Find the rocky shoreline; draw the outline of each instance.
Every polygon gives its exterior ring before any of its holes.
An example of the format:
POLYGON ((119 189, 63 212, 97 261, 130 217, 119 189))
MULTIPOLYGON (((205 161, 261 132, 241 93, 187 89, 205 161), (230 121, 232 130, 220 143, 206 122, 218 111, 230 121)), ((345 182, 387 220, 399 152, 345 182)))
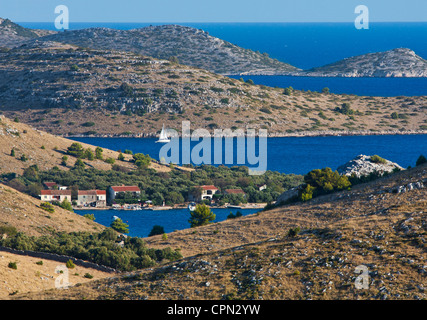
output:
MULTIPOLYGON (((268 138, 274 138, 297 137, 310 137, 333 136, 369 136, 392 135, 412 135, 427 134, 427 130, 416 130, 404 131, 394 130, 392 131, 326 131, 312 131, 293 133, 268 133, 268 138)), ((139 134, 124 135, 118 134, 101 134, 87 135, 83 134, 73 135, 59 135, 59 136, 72 139, 73 138, 157 138, 159 134, 155 133, 143 133, 139 134)), ((254 136, 259 137, 259 134, 254 136)))

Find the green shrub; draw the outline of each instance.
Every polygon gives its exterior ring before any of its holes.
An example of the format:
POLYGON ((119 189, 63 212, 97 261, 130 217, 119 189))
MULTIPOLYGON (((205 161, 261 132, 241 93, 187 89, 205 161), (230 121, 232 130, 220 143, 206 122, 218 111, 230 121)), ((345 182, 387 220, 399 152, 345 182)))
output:
POLYGON ((198 204, 195 210, 191 212, 190 213, 191 216, 189 220, 190 225, 192 228, 195 227, 206 225, 210 223, 215 220, 216 216, 210 209, 207 205, 203 204, 198 204))
POLYGON ((67 148, 67 154, 68 154, 77 158, 79 158, 83 157, 85 151, 80 143, 72 143, 72 145, 71 146, 67 148))
POLYGON ((109 158, 105 160, 105 162, 111 164, 112 166, 115 162, 115 159, 111 158, 109 158))
POLYGON ((76 267, 75 266, 74 262, 70 259, 66 262, 66 266, 68 269, 72 269, 76 267))
POLYGON ((124 233, 129 233, 129 229, 127 228, 130 227, 119 218, 116 218, 111 224, 111 228, 117 231, 117 232, 124 233))
POLYGON ((84 122, 86 123, 82 123, 81 126, 84 127, 90 127, 95 126, 95 123, 93 122, 84 122))
POLYGON ((74 168, 85 168, 85 165, 83 161, 79 158, 75 161, 74 168))
POLYGON ((84 217, 90 220, 95 221, 95 217, 94 214, 85 214, 84 217))
POLYGON ((374 163, 381 164, 385 164, 388 162, 383 158, 381 158, 381 157, 377 155, 373 155, 372 157, 371 155, 370 161, 374 163))
POLYGON ((294 227, 296 228, 292 228, 288 230, 287 236, 293 238, 297 236, 300 231, 300 227, 294 227))
POLYGON ((62 208, 71 212, 73 212, 73 208, 71 203, 66 199, 65 199, 58 205, 62 208))
POLYGON ((95 158, 95 156, 93 152, 90 148, 87 148, 84 152, 84 153, 83 157, 91 161, 93 161, 95 158))
POLYGON ((329 168, 325 168, 323 169, 316 169, 311 171, 306 175, 304 177, 305 186, 300 193, 299 198, 303 201, 307 201, 319 195, 325 194, 341 190, 345 190, 349 188, 351 184, 347 176, 340 176, 337 171, 333 171, 329 168))
MULTIPOLYGON (((158 250, 152 249, 148 249, 144 240, 138 237, 125 237, 123 246, 118 246, 116 241, 119 241, 118 234, 109 227, 100 233, 80 232, 67 233, 63 232, 36 237, 34 236, 30 237, 20 232, 14 236, 4 239, 0 239, 0 245, 19 250, 29 250, 43 252, 47 252, 69 256, 124 271, 130 271, 154 266, 158 260, 167 259, 172 261, 183 257, 180 251, 169 248, 158 250)), ((74 264, 70 258, 69 266, 72 267, 74 264)))
POLYGON ((55 210, 53 205, 48 202, 43 202, 42 204, 41 202, 40 208, 41 208, 46 211, 50 213, 53 213, 55 210))
POLYGON ((293 88, 292 87, 288 87, 284 89, 283 94, 288 96, 292 95, 293 91, 293 88))
POLYGON ((7 235, 8 237, 12 237, 16 235, 17 233, 17 229, 13 226, 5 225, 1 225, 0 228, 0 235, 7 235))
POLYGON ((15 270, 17 269, 17 263, 15 262, 9 262, 8 267, 15 270))
POLYGON ((355 113, 353 109, 351 109, 351 107, 349 103, 343 103, 341 107, 342 108, 338 107, 335 110, 335 111, 345 115, 353 115, 355 113))
POLYGON ((148 236, 150 237, 156 235, 164 234, 165 233, 164 228, 165 227, 158 225, 154 225, 148 236))
POLYGON ((427 160, 425 156, 424 155, 420 155, 416 162, 416 166, 423 165, 421 164, 427 163, 427 160))

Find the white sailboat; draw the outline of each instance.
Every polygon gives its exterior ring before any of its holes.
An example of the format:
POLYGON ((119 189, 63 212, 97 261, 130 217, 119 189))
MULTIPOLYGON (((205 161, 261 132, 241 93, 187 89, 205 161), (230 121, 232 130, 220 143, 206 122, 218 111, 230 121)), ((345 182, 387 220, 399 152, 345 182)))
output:
POLYGON ((159 140, 156 141, 156 143, 166 143, 170 142, 170 140, 167 135, 166 131, 164 127, 164 125, 163 125, 161 133, 160 132, 159 140))

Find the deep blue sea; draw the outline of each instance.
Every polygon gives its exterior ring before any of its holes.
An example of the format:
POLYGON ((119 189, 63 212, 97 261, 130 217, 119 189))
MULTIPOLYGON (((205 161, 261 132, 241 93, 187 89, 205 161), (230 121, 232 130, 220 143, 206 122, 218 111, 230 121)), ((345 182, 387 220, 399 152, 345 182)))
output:
MULTIPOLYGON (((357 30, 352 23, 178 23, 180 24, 205 30, 214 36, 245 48, 267 53, 272 57, 302 69, 306 69, 322 66, 349 57, 374 52, 386 51, 391 49, 403 47, 412 49, 420 56, 427 60, 427 21, 417 23, 371 23, 369 30, 357 30)), ((361 95, 378 96, 414 96, 427 95, 427 78, 407 79, 397 78, 393 79, 387 78, 379 79, 365 78, 326 78, 304 77, 252 76, 250 78, 257 84, 262 84, 275 87, 286 87, 291 86, 296 89, 318 91, 325 87, 329 88, 331 92, 361 95)), ((145 27, 151 25, 159 25, 163 23, 89 23, 70 23, 70 30, 92 27, 105 27, 125 30, 145 27)), ((24 27, 55 30, 53 23, 37 23, 19 22, 24 27)))
MULTIPOLYGON (((175 209, 171 210, 156 211, 144 210, 134 211, 112 210, 76 210, 75 212, 81 215, 90 214, 94 214, 96 223, 109 227, 115 216, 119 217, 124 222, 129 225, 129 236, 136 237, 147 237, 154 226, 157 225, 163 226, 166 233, 172 232, 176 230, 181 230, 191 228, 188 220, 190 216, 188 209, 175 209)), ((216 216, 215 222, 225 221, 230 213, 236 214, 237 210, 241 212, 243 216, 255 213, 259 211, 259 209, 214 209, 212 210, 216 216)))
MULTIPOLYGON (((275 171, 288 174, 305 174, 314 169, 329 167, 334 170, 339 166, 347 162, 360 154, 371 155, 377 154, 382 157, 397 163, 403 167, 414 166, 416 161, 421 154, 427 155, 427 135, 379 135, 377 136, 337 136, 315 137, 291 137, 267 138, 267 170, 275 171)), ((163 145, 156 143, 156 139, 144 138, 103 138, 79 137, 74 140, 118 151, 131 150, 135 153, 149 154, 152 158, 159 160, 159 152, 163 145)), ((233 147, 234 163, 229 165, 237 164, 237 142, 234 140, 233 147)), ((191 150, 200 142, 194 140, 191 144, 191 150)), ((211 146, 212 154, 216 153, 213 140, 211 146)), ((256 148, 256 156, 260 155, 257 143, 256 148)), ((253 165, 246 163, 249 167, 256 168, 257 164, 253 165)), ((225 154, 225 141, 222 146, 225 154)), ((213 165, 213 156, 210 161, 213 165)))
MULTIPOLYGON (((245 48, 267 53, 272 57, 302 69, 307 69, 321 66, 352 56, 404 47, 414 50, 416 54, 427 60, 427 22, 420 23, 370 23, 370 30, 357 30, 352 23, 178 23, 208 31, 211 35, 245 48)), ((283 173, 305 174, 313 169, 328 167, 334 169, 360 154, 372 155, 377 154, 404 167, 413 166, 421 153, 427 156, 427 135, 386 135, 382 136, 303 137, 299 138, 269 138, 267 152, 267 170, 277 171, 283 173)), ((427 95, 427 78, 406 79, 402 78, 332 78, 269 76, 250 76, 243 79, 252 79, 255 83, 275 87, 291 87, 301 90, 321 91, 326 86, 334 93, 339 93, 373 96, 414 96, 427 95)), ((166 232, 188 228, 189 213, 186 209, 165 211, 76 211, 80 214, 91 213, 95 214, 96 222, 109 226, 115 214, 130 225, 130 235, 146 237, 156 223, 163 226, 166 232)), ((141 152, 159 160, 159 151, 162 145, 156 144, 154 139, 120 138, 73 138, 75 140, 115 150, 131 149, 134 153, 141 152)), ((151 25, 160 25, 164 23, 70 23, 70 29, 79 29, 91 27, 105 27, 124 30, 139 28, 151 25)), ((23 27, 54 30, 54 23, 32 23, 20 22, 23 27)), ((228 209, 214 209, 218 221, 225 220, 230 211, 237 211, 228 209)), ((240 210, 245 215, 253 213, 258 210, 240 210)))

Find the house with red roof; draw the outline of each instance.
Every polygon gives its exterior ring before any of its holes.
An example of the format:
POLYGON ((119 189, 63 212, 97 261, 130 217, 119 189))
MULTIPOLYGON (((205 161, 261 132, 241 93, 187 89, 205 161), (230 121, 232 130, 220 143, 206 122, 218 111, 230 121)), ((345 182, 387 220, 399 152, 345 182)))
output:
POLYGON ((107 192, 104 190, 79 190, 78 192, 78 196, 77 205, 85 207, 83 206, 101 207, 105 207, 106 205, 107 192))
POLYGON ((193 201, 198 202, 202 200, 211 200, 213 199, 213 195, 217 193, 220 190, 213 185, 203 185, 201 186, 195 186, 189 193, 189 201, 193 201))
POLYGON ((123 194, 123 195, 127 194, 131 194, 133 198, 134 197, 139 197, 141 192, 138 186, 127 186, 121 185, 123 186, 111 186, 108 188, 107 195, 107 202, 110 206, 114 201, 114 200, 119 194, 123 194))
POLYGON ((40 199, 45 202, 50 202, 57 201, 62 202, 66 199, 67 200, 71 203, 71 190, 41 190, 40 199))

